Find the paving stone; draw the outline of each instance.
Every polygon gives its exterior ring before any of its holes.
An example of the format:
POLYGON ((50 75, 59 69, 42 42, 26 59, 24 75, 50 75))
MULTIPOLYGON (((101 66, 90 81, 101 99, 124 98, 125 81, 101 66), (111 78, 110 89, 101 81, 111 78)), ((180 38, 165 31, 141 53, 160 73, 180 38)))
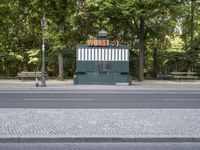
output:
POLYGON ((177 109, 179 110, 171 109, 126 109, 128 110, 120 109, 110 109, 112 110, 104 109, 83 109, 85 110, 77 109, 0 109, 0 136, 51 136, 49 137, 58 136, 66 136, 70 137, 74 136, 81 137, 89 137, 93 136, 104 137, 132 137, 149 136, 158 137, 162 136, 179 137, 179 136, 186 137, 200 137, 200 109, 177 109))
POLYGON ((47 87, 35 87, 35 81, 33 80, 24 81, 24 82, 20 80, 0 80, 0 91, 5 90, 50 90, 48 89, 57 90, 78 90, 83 89, 85 90, 90 89, 94 90, 97 89, 106 90, 104 89, 117 90, 150 90, 154 89, 159 90, 200 90, 200 80, 184 81, 174 81, 156 80, 148 80, 140 82, 134 81, 132 86, 109 85, 73 85, 73 80, 66 80, 62 81, 56 80, 48 80, 46 81, 47 85, 47 87))

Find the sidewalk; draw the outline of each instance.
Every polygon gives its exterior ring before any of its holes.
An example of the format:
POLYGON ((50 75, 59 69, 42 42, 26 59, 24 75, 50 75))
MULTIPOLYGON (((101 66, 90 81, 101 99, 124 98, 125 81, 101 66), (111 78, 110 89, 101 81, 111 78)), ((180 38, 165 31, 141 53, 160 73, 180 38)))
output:
POLYGON ((75 85, 73 84, 73 80, 66 80, 62 81, 56 80, 48 80, 46 81, 47 87, 35 87, 35 81, 33 80, 24 81, 18 80, 0 80, 0 90, 48 90, 50 89, 55 90, 53 89, 60 90, 66 90, 71 89, 69 90, 84 89, 96 90, 100 89, 121 90, 169 90, 200 90, 200 80, 184 81, 176 81, 156 80, 148 80, 140 82, 136 81, 133 81, 133 85, 129 86, 125 85, 75 85))
POLYGON ((188 109, 170 110, 157 109, 153 110, 147 109, 143 110, 141 109, 99 109, 67 109, 69 110, 63 109, 0 109, 0 143, 5 142, 200 142, 200 110, 196 109, 188 109))
MULTIPOLYGON (((18 143, 23 142, 101 142, 200 142, 200 109, 22 109, 4 108, 0 110, 0 143, 9 142, 14 142, 18 143)), ((133 82, 133 86, 105 85, 74 85, 72 80, 61 81, 51 80, 47 80, 47 87, 34 87, 34 81, 6 80, 0 80, 0 92, 16 90, 33 90, 37 91, 48 90, 52 91, 55 90, 117 90, 129 90, 133 91, 142 90, 179 90, 194 91, 192 90, 200 91, 200 81, 153 81, 133 82)))

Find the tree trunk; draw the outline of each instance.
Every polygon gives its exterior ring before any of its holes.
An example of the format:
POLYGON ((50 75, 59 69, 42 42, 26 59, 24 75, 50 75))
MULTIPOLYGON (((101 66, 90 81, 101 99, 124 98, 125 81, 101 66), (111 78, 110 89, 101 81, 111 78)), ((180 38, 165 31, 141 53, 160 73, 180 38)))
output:
MULTIPOLYGON (((59 34, 62 30, 63 25, 64 25, 66 14, 62 13, 60 15, 60 11, 58 11, 58 9, 60 10, 61 8, 61 12, 65 12, 67 9, 68 0, 61 0, 61 5, 59 8, 55 0, 52 0, 51 2, 50 0, 52 8, 54 9, 56 13, 56 17, 58 18, 57 25, 57 30, 59 34)), ((60 52, 58 53, 59 69, 59 76, 57 76, 61 79, 65 78, 64 77, 63 62, 63 56, 62 52, 60 52)))
POLYGON ((63 55, 60 51, 58 55, 59 65, 59 78, 62 80, 64 78, 64 74, 63 63, 63 55))
POLYGON ((153 75, 156 79, 157 78, 158 70, 158 48, 156 42, 155 43, 153 51, 153 75))
POLYGON ((35 46, 35 30, 34 32, 35 28, 34 20, 32 20, 32 48, 36 47, 35 46))
POLYGON ((193 67, 195 62, 195 58, 194 43, 194 6, 195 8, 194 4, 194 0, 191 0, 191 13, 190 28, 190 48, 192 56, 191 57, 192 63, 191 61, 192 65, 193 67))
POLYGON ((145 43, 145 30, 144 26, 145 24, 144 19, 142 16, 140 19, 140 26, 139 41, 140 48, 139 53, 139 75, 138 77, 139 81, 143 81, 144 79, 144 59, 145 43))
MULTIPOLYGON (((64 70, 63 67, 64 69, 63 65, 64 66, 63 62, 64 64, 63 59, 63 53, 61 52, 59 52, 58 55, 59 70, 59 73, 58 78, 62 80, 63 80, 64 76, 64 70)), ((59 34, 62 30, 62 28, 64 23, 64 19, 62 16, 57 25, 58 27, 58 32, 59 34)))

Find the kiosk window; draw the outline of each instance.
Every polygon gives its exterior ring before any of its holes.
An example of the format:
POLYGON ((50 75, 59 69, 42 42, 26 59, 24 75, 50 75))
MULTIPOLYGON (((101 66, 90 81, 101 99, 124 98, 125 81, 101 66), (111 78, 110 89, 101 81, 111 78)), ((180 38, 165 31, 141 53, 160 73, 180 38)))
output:
POLYGON ((111 62, 104 61, 100 61, 96 63, 96 71, 99 72, 107 72, 111 71, 111 62))

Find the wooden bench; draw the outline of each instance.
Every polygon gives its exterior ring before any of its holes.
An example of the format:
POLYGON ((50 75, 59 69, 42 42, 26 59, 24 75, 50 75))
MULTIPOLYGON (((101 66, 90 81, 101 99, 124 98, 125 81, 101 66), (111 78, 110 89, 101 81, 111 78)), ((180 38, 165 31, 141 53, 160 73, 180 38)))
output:
POLYGON ((19 72, 21 73, 17 73, 17 77, 20 79, 24 80, 24 78, 41 78, 42 76, 42 72, 19 72))
POLYGON ((172 78, 177 80, 186 79, 194 79, 192 80, 197 79, 198 79, 198 75, 197 77, 195 72, 171 72, 170 74, 174 77, 172 78))
POLYGON ((168 80, 173 78, 174 77, 170 74, 165 74, 161 73, 157 75, 157 78, 163 80, 164 79, 168 79, 168 80))

